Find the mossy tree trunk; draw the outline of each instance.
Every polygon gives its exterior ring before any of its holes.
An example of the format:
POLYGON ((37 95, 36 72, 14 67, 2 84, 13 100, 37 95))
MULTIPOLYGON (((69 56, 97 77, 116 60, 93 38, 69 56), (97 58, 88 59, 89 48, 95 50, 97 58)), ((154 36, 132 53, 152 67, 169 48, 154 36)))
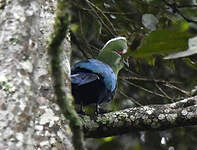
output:
MULTIPOLYGON (((0 140, 0 149, 42 149, 65 149, 69 150, 73 149, 71 142, 71 131, 66 119, 62 116, 58 105, 56 104, 50 76, 49 61, 46 49, 48 39, 52 29, 56 2, 39 0, 25 1, 16 0, 8 1, 4 0, 1 4, 0 13, 0 69, 0 114, 1 118, 0 123, 0 131, 1 135, 0 140)), ((70 43, 66 40, 63 47, 65 48, 63 59, 64 68, 65 73, 69 75, 70 71, 70 66, 69 62, 70 58, 70 43)), ((70 88, 67 83, 67 91, 68 93, 70 88)))

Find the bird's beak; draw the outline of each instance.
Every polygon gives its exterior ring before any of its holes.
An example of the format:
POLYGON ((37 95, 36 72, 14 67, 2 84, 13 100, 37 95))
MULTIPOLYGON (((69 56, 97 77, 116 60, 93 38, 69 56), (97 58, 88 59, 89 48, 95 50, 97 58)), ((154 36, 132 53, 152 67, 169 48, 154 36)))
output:
POLYGON ((127 49, 123 49, 122 52, 122 54, 125 54, 127 51, 127 49))

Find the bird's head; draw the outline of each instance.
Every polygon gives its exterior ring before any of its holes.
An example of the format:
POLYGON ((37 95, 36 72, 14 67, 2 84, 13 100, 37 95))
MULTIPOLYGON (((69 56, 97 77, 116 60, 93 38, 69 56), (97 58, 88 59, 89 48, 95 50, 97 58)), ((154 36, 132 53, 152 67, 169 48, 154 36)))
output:
POLYGON ((115 52, 120 55, 122 55, 126 53, 128 48, 127 43, 127 41, 125 37, 118 37, 114 38, 108 41, 103 47, 101 51, 101 52, 104 51, 108 51, 115 52))
POLYGON ((103 47, 98 56, 98 59, 107 64, 111 66, 111 67, 115 73, 117 75, 119 71, 123 68, 124 64, 124 57, 122 57, 127 51, 128 47, 127 45, 127 41, 125 37, 117 37, 108 41, 103 47))

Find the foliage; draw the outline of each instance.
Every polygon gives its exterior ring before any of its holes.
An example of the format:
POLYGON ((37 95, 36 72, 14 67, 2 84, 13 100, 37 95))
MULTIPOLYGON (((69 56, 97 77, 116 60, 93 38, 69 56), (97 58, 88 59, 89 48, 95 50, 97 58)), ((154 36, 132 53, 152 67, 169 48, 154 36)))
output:
MULTIPOLYGON (((197 13, 197 1, 171 0, 145 0, 141 1, 137 0, 130 1, 126 0, 121 1, 109 0, 97 0, 91 1, 87 0, 79 1, 73 0, 71 9, 72 19, 70 27, 71 31, 71 36, 73 47, 73 62, 83 59, 90 58, 97 56, 98 52, 107 40, 115 36, 126 36, 129 46, 129 52, 127 53, 129 66, 120 73, 116 97, 112 103, 101 106, 105 111, 109 111, 121 109, 128 107, 132 107, 140 105, 159 104, 169 103, 174 101, 178 101, 182 97, 187 97, 197 92, 191 92, 196 89, 197 83, 197 61, 196 57, 197 49, 196 42, 191 43, 192 39, 196 39, 197 27, 197 21, 195 17, 197 13)), ((116 149, 134 150, 145 149, 184 149, 195 149, 196 145, 196 128, 186 128, 184 129, 176 129, 168 131, 158 132, 129 133, 126 135, 105 139, 89 140, 88 145, 89 149, 107 149, 116 145, 116 149)))
POLYGON ((148 36, 143 39, 142 43, 132 55, 132 51, 131 53, 131 57, 133 54, 134 56, 143 57, 151 56, 154 54, 167 54, 178 51, 187 49, 188 45, 188 39, 193 36, 193 35, 189 33, 186 31, 182 31, 179 29, 159 29, 156 31, 151 32, 148 36))

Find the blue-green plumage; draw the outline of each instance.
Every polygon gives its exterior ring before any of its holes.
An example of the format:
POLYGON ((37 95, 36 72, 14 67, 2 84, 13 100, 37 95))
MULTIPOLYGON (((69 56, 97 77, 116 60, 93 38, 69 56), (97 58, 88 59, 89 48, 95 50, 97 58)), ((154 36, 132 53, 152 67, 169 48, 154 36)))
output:
POLYGON ((111 91, 113 91, 115 89, 116 85, 116 77, 112 69, 109 65, 105 64, 102 62, 98 60, 94 59, 89 59, 85 61, 79 61, 81 62, 77 63, 73 66, 71 71, 73 72, 78 69, 79 69, 79 68, 88 70, 94 73, 102 75, 104 79, 104 83, 105 83, 107 89, 111 91))
POLYGON ((85 105, 83 106, 88 105, 93 103, 100 104, 112 100, 115 92, 116 82, 116 77, 111 67, 108 65, 98 60, 94 59, 88 59, 88 60, 77 63, 72 67, 71 73, 72 91, 73 95, 75 98, 75 102, 78 104, 85 105))
POLYGON ((80 105, 83 106, 91 104, 96 104, 96 110, 98 114, 98 105, 105 102, 108 102, 113 99, 115 92, 118 72, 122 69, 123 65, 123 61, 122 54, 124 54, 127 50, 127 42, 125 38, 123 37, 118 37, 108 41, 104 46, 100 52, 97 58, 98 59, 89 59, 85 61, 81 61, 77 63, 72 67, 71 72, 72 93, 75 99, 75 103, 80 105))

